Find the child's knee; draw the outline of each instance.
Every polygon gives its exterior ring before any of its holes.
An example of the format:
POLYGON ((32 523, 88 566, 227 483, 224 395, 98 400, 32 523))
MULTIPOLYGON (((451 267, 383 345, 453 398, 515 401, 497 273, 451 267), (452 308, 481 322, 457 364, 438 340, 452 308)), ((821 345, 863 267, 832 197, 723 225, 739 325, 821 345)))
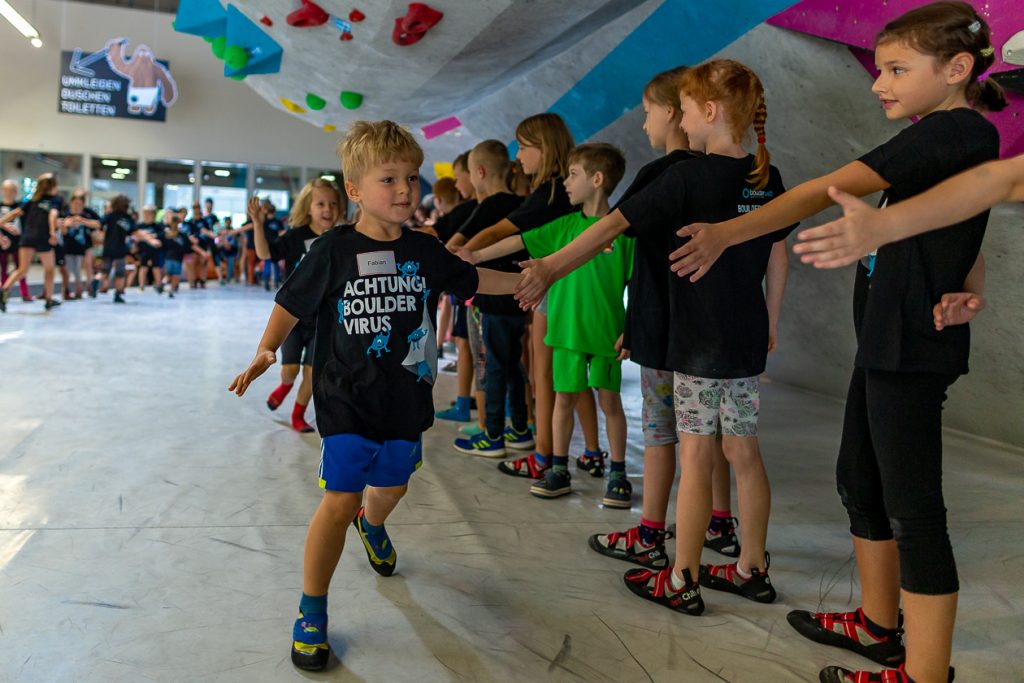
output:
POLYGON ((373 495, 382 498, 388 499, 396 502, 406 495, 408 491, 408 484, 400 486, 380 487, 369 486, 368 491, 373 495))
POLYGON ((362 493, 331 491, 325 491, 320 504, 321 509, 333 519, 342 524, 347 524, 354 518, 362 504, 362 493))
POLYGON ((734 437, 722 439, 722 451, 727 462, 736 470, 740 470, 750 467, 761 465, 761 458, 757 439, 752 437, 734 437))
POLYGON ((598 399, 603 413, 607 416, 619 416, 624 414, 620 393, 602 389, 600 389, 598 399))

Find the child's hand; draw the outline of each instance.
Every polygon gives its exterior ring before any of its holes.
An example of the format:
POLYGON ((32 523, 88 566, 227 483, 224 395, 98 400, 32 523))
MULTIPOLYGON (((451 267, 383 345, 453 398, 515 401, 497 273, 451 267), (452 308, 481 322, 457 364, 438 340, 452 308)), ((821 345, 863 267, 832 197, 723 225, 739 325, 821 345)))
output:
POLYGON ((233 392, 240 397, 244 394, 251 382, 260 376, 272 365, 276 362, 276 354, 268 349, 261 348, 257 351, 256 355, 246 370, 235 378, 229 386, 228 390, 233 392))
POLYGON ((532 259, 519 262, 519 266, 523 271, 523 276, 516 288, 515 297, 523 310, 529 310, 537 308, 553 281, 552 273, 544 258, 539 259, 532 259))
POLYGON ((887 230, 883 223, 882 210, 874 208, 857 198, 834 187, 830 187, 828 191, 830 197, 843 208, 844 217, 817 227, 802 231, 798 235, 799 243, 794 245, 793 252, 801 255, 801 262, 812 264, 817 268, 837 268, 851 264, 885 244, 887 230))
POLYGON ((778 334, 776 325, 770 323, 769 328, 768 353, 770 354, 774 353, 777 349, 778 338, 778 334))
POLYGON ((459 247, 455 253, 463 260, 471 264, 475 265, 477 261, 475 252, 472 251, 463 246, 464 247, 459 247))
POLYGON ((261 202, 258 196, 253 195, 249 200, 247 207, 247 214, 254 224, 262 226, 263 222, 263 216, 261 202))
POLYGON ((691 236, 690 240, 680 248, 670 253, 669 258, 673 262, 670 268, 678 277, 683 277, 691 273, 690 282, 697 282, 713 265, 729 245, 722 231, 714 229, 715 225, 704 223, 695 223, 678 230, 676 234, 680 236, 691 236))
POLYGON ((11 240, 7 236, 0 232, 0 248, 5 250, 9 248, 11 244, 11 240))
POLYGON ((933 307, 934 326, 937 331, 942 331, 945 327, 965 324, 969 322, 986 307, 987 303, 984 296, 968 292, 944 294, 939 303, 933 307))
POLYGON ((51 233, 49 237, 48 242, 50 245, 55 246, 58 244, 58 240, 56 234, 57 233, 51 233))
POLYGON ((623 347, 624 334, 620 334, 620 335, 615 344, 614 349, 619 352, 616 360, 622 361, 627 360, 630 356, 630 350, 623 347))

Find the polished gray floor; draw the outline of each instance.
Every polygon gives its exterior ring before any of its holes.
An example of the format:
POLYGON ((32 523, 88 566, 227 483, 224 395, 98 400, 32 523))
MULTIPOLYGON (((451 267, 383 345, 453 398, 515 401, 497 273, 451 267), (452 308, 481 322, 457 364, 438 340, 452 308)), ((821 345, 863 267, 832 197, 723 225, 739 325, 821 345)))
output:
MULTIPOLYGON (((764 388, 762 445, 773 484, 775 504, 769 539, 779 603, 768 606, 710 593, 706 617, 692 619, 635 599, 621 584, 626 565, 596 555, 585 546, 586 535, 634 524, 639 513, 601 509, 599 481, 578 476, 573 496, 545 502, 528 496, 525 484, 497 473, 494 462, 459 455, 448 447, 455 426, 439 423, 426 436, 426 463, 388 525, 400 554, 399 575, 384 580, 372 572, 353 536, 332 585, 330 639, 343 660, 324 675, 295 673, 288 659, 290 632, 301 584, 301 551, 306 523, 317 502, 317 438, 292 433, 262 402, 277 380, 272 371, 242 400, 225 391, 230 378, 248 363, 269 310, 269 295, 255 289, 208 289, 169 299, 130 291, 127 305, 115 306, 107 299, 67 303, 51 314, 14 299, 0 327, 0 681, 275 681, 297 679, 352 681, 812 681, 826 663, 870 664, 854 655, 816 646, 798 637, 784 621, 790 608, 846 608, 857 603, 857 587, 842 510, 833 491, 832 467, 840 429, 840 403, 768 383, 764 388)), ((953 434, 947 436, 946 492, 963 586, 954 660, 961 681, 1024 681, 1024 479, 1022 454, 953 434)), ((629 472, 639 492, 641 460, 636 367, 630 365, 624 394, 631 421, 629 472)), ((455 378, 446 374, 438 383, 437 403, 448 404, 455 378)))

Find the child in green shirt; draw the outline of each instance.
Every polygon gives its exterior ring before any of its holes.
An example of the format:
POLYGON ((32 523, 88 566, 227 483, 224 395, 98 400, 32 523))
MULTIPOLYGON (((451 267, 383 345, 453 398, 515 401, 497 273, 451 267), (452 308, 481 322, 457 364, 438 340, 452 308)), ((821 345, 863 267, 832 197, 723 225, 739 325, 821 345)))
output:
MULTIPOLYGON (((556 397, 553 423, 554 451, 552 466, 530 490, 537 497, 554 498, 571 493, 571 480, 568 468, 568 452, 574 426, 573 411, 581 393, 596 388, 605 418, 611 458, 609 482, 603 501, 604 506, 628 509, 631 503, 631 486, 625 474, 626 421, 621 402, 621 340, 625 318, 623 292, 631 274, 633 258, 633 239, 620 235, 601 254, 551 287, 548 300, 549 323, 545 343, 553 349, 553 378, 556 397)), ((569 159, 569 173, 564 184, 572 204, 580 210, 476 252, 463 251, 461 255, 472 263, 488 261, 526 248, 532 258, 539 258, 555 252, 568 244, 609 211, 608 198, 624 175, 625 161, 620 151, 610 144, 582 144, 573 150, 569 159)))

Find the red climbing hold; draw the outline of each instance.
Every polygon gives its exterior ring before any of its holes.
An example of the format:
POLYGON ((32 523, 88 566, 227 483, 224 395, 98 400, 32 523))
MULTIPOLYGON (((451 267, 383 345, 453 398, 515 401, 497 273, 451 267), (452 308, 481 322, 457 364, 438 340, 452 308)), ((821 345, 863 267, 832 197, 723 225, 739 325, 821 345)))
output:
POLYGON ((444 17, 443 13, 430 7, 426 3, 409 3, 409 8, 406 16, 397 18, 393 34, 393 41, 400 46, 412 45, 422 39, 426 32, 438 23, 444 17))
POLYGON ((340 40, 343 41, 351 41, 353 38, 353 34, 349 32, 342 32, 340 35, 340 40))
POLYGON ((364 13, 357 9, 353 9, 349 15, 349 21, 356 23, 363 21, 366 17, 364 13))
POLYGON ((260 22, 261 23, 269 27, 273 26, 273 22, 269 17, 265 15, 261 17, 260 22))
POLYGON ((292 26, 303 28, 313 27, 322 25, 328 21, 329 17, 328 13, 311 0, 301 0, 303 6, 299 9, 294 11, 287 16, 287 23, 292 26))

